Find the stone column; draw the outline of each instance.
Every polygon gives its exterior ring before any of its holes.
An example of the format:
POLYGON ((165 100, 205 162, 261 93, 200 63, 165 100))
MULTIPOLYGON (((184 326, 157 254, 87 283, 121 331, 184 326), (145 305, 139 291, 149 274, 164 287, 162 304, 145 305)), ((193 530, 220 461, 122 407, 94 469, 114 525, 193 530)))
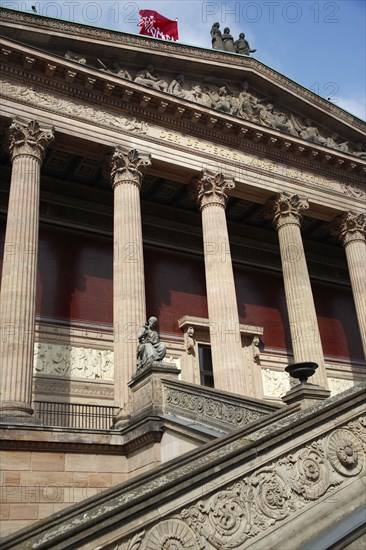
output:
POLYGON ((268 203, 264 217, 271 218, 278 232, 287 307, 295 362, 314 362, 318 364, 317 372, 312 378, 312 383, 328 388, 326 372, 315 307, 300 230, 301 212, 309 207, 307 199, 286 193, 281 193, 268 203))
POLYGON ((331 234, 339 236, 343 243, 345 250, 354 299, 356 311, 364 353, 366 359, 366 215, 363 213, 357 214, 352 212, 348 212, 337 217, 331 225, 331 234))
POLYGON ((244 395, 249 395, 246 382, 243 349, 241 343, 237 303, 225 211, 228 190, 234 188, 234 179, 226 178, 221 174, 212 174, 205 171, 197 182, 198 188, 198 203, 201 209, 203 234, 206 283, 210 332, 212 359, 215 388, 244 395))
POLYGON ((41 128, 36 121, 26 122, 15 119, 10 127, 10 154, 12 162, 12 171, 5 240, 0 302, 0 315, 1 331, 0 335, 1 385, 1 401, 0 410, 2 414, 14 418, 33 415, 32 402, 32 391, 34 348, 34 334, 38 241, 39 215, 40 169, 46 148, 54 137, 52 128, 41 128))
POLYGON ((135 150, 126 151, 117 146, 112 157, 112 183, 114 191, 114 283, 113 287, 114 295, 113 301, 114 313, 114 377, 115 399, 120 409, 116 420, 122 420, 129 416, 129 391, 128 384, 136 370, 137 332, 146 321, 145 288, 142 231, 140 200, 140 189, 143 175, 141 168, 151 165, 150 156, 142 156, 135 150))

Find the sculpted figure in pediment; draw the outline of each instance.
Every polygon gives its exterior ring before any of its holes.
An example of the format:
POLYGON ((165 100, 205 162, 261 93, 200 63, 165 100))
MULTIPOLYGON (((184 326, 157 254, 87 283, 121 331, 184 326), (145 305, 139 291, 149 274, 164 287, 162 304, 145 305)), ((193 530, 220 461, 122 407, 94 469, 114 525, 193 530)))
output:
POLYGON ((183 98, 186 97, 188 92, 183 88, 184 84, 184 74, 180 74, 176 76, 176 78, 172 80, 168 87, 167 92, 177 97, 183 98))
POLYGON ((211 107, 212 103, 209 92, 208 91, 206 87, 203 91, 200 85, 193 85, 190 91, 187 92, 186 97, 186 98, 190 100, 206 106, 211 107))
POLYGON ((330 148, 336 149, 346 153, 350 151, 349 150, 348 142, 337 143, 338 135, 337 133, 333 133, 333 134, 325 139, 325 145, 330 148))
POLYGON ((260 121, 264 124, 270 127, 292 135, 297 136, 298 134, 293 123, 292 119, 287 116, 283 111, 274 110, 274 106, 272 103, 268 103, 268 104, 260 108, 259 117, 260 121))
POLYGON ((110 70, 108 67, 102 60, 98 59, 96 60, 98 67, 98 69, 102 71, 110 73, 116 76, 130 80, 132 80, 132 78, 130 74, 126 69, 122 68, 117 60, 113 60, 112 63, 110 70))
POLYGON ((168 83, 163 79, 159 77, 154 68, 153 65, 148 65, 145 69, 138 72, 134 80, 136 83, 161 91, 167 91, 168 87, 168 83))
POLYGON ((86 64, 86 60, 85 56, 70 51, 66 51, 64 57, 66 58, 65 59, 85 65, 86 64))
POLYGON ((362 142, 361 144, 360 142, 356 144, 355 149, 353 153, 353 155, 357 156, 357 157, 362 159, 366 159, 366 151, 363 150, 362 142))
POLYGON ((326 145, 326 140, 320 133, 318 128, 313 125, 312 121, 308 118, 305 119, 305 123, 301 123, 296 117, 293 117, 295 128, 297 130, 299 137, 322 145, 326 145))
POLYGON ((227 113, 231 113, 232 111, 231 95, 228 92, 227 88, 224 85, 217 90, 210 92, 211 103, 213 108, 221 111, 227 113))

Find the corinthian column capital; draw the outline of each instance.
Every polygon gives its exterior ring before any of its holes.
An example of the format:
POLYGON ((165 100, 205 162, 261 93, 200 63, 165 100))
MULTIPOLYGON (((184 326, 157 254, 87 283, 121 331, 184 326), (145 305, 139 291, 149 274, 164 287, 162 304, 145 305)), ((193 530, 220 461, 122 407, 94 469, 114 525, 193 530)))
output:
POLYGON ((221 206, 225 209, 228 198, 227 191, 235 188, 234 178, 230 177, 226 177, 221 173, 211 173, 205 170, 198 179, 194 181, 197 188, 197 201, 201 210, 207 206, 216 205, 221 206))
POLYGON ((46 148, 54 139, 54 127, 45 127, 41 128, 38 122, 34 120, 28 122, 18 119, 14 119, 9 130, 9 149, 12 162, 16 156, 22 155, 33 156, 40 162, 43 160, 46 148))
POLYGON ((264 214, 267 219, 272 219, 274 224, 277 229, 284 225, 290 224, 300 226, 302 216, 301 211, 309 208, 309 204, 306 198, 301 197, 284 192, 276 195, 276 197, 267 202, 264 214))
POLYGON ((116 146, 111 161, 112 166, 111 169, 111 176, 113 189, 118 185, 125 183, 135 184, 140 189, 142 181, 143 175, 141 168, 146 168, 151 165, 151 155, 140 155, 136 149, 132 149, 127 151, 120 146, 116 146))
POLYGON ((346 212, 336 217, 334 221, 330 225, 330 232, 331 234, 340 238, 345 246, 352 242, 359 241, 366 242, 366 215, 363 213, 346 212))

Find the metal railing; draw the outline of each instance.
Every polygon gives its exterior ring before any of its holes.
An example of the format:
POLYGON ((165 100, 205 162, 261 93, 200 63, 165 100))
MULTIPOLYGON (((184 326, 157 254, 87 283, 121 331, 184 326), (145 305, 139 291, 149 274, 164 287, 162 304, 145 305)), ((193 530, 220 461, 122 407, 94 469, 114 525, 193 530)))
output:
POLYGON ((112 406, 58 402, 34 401, 34 413, 39 419, 43 425, 59 427, 68 427, 80 429, 99 430, 107 430, 111 428, 113 423, 113 419, 119 409, 112 406))

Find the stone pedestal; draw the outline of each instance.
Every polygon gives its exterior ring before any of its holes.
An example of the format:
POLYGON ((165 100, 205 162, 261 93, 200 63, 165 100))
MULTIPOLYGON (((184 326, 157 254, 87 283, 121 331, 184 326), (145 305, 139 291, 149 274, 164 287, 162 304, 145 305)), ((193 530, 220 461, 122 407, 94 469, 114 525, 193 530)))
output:
POLYGON ((33 414, 32 403, 35 307, 38 245, 40 178, 40 169, 46 147, 54 139, 52 128, 42 129, 36 121, 26 122, 15 120, 10 127, 10 152, 12 163, 12 171, 5 240, 0 302, 0 354, 2 371, 0 380, 1 388, 1 398, 0 413, 7 418, 22 419, 33 414))
POLYGON ((141 155, 135 150, 125 151, 120 147, 116 147, 112 159, 112 183, 114 191, 114 283, 113 287, 114 297, 113 301, 114 313, 114 372, 115 400, 120 408, 119 419, 128 418, 129 414, 129 393, 128 384, 136 369, 137 333, 146 320, 145 288, 142 231, 140 201, 140 189, 143 175, 141 170, 151 164, 150 157, 141 155))
POLYGON ((244 395, 249 395, 246 379, 243 351, 241 341, 237 303, 230 249, 225 210, 227 199, 227 191, 234 187, 234 181, 219 174, 204 172, 198 182, 198 202, 202 215, 202 221, 206 284, 213 369, 215 388, 244 395))
POLYGON ((307 265, 300 231, 301 211, 308 208, 308 200, 287 193, 283 193, 278 195, 267 204, 265 216, 272 219, 278 232, 286 300, 295 362, 304 362, 309 361, 317 363, 319 367, 313 378, 314 382, 325 388, 328 388, 325 366, 316 313, 307 265))
POLYGON ((360 332, 365 358, 366 358, 366 217, 365 213, 357 214, 349 212, 338 217, 331 225, 331 233, 339 236, 343 243, 345 250, 354 299, 356 311, 360 332))
POLYGON ((317 403, 322 400, 326 399, 330 396, 331 392, 317 385, 309 383, 300 383, 287 392, 282 398, 282 399, 287 405, 291 405, 295 403, 300 403, 301 408, 304 409, 317 403))
POLYGON ((177 380, 181 371, 176 367, 175 363, 163 362, 154 361, 150 367, 136 372, 129 384, 132 392, 132 406, 131 415, 132 421, 147 414, 153 414, 155 415, 163 413, 163 397, 162 379, 177 380))

